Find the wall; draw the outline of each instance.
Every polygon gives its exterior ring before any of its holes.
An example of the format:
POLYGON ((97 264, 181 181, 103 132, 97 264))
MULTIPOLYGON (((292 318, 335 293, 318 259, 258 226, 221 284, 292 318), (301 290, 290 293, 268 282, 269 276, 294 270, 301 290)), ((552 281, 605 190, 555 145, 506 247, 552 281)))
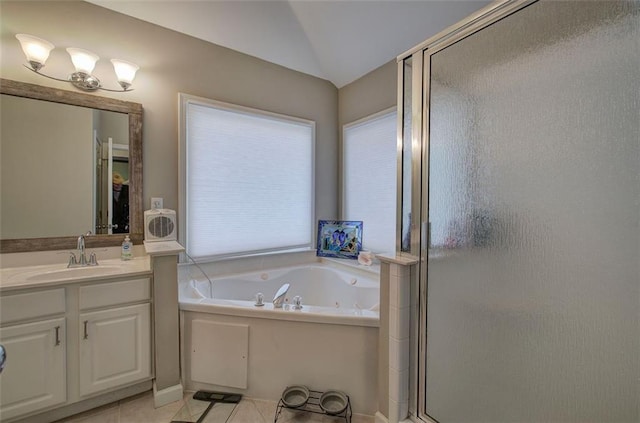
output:
POLYGON ((313 120, 316 124, 316 214, 319 219, 337 218, 337 89, 330 82, 313 77, 209 43, 84 2, 24 2, 4 1, 0 4, 1 52, 0 77, 70 90, 75 90, 70 84, 53 81, 37 75, 21 66, 26 61, 14 34, 27 33, 42 37, 56 45, 44 70, 54 76, 65 77, 72 71, 72 64, 64 47, 78 47, 93 51, 101 57, 94 73, 100 77, 104 85, 113 88, 117 86, 109 58, 129 60, 141 66, 131 92, 125 94, 100 91, 97 95, 141 103, 144 109, 143 145, 145 208, 149 206, 150 197, 164 197, 164 207, 178 209, 178 96, 180 92, 313 120))
MULTIPOLYGON (((313 77, 264 61, 83 2, 23 2, 3 1, 0 5, 1 54, 0 77, 70 90, 75 89, 67 83, 53 81, 34 74, 21 66, 25 59, 15 37, 15 33, 27 33, 42 37, 58 46, 51 54, 45 69, 50 74, 63 77, 70 73, 72 65, 63 47, 79 47, 94 51, 102 57, 95 70, 105 86, 117 87, 108 58, 119 58, 137 63, 141 68, 134 82, 134 90, 128 94, 100 92, 96 95, 142 103, 144 110, 144 184, 143 191, 146 208, 151 197, 163 197, 166 208, 178 209, 178 92, 194 95, 295 116, 316 121, 316 218, 330 219, 339 217, 339 135, 342 125, 396 105, 396 61, 391 61, 338 91, 330 82, 313 77)), ((387 409, 388 347, 386 340, 380 346, 381 373, 380 377, 384 400, 378 406, 387 409)))
MULTIPOLYGON (((343 125, 396 105, 397 101, 397 64, 395 59, 391 61, 339 90, 338 100, 339 104, 339 132, 341 137, 343 125)), ((387 307, 389 303, 389 276, 388 267, 383 267, 380 277, 381 283, 380 304, 381 302, 379 335, 378 342, 378 410, 385 416, 389 416, 389 315, 387 307)), ((339 164, 342 159, 339 151, 339 164)))
MULTIPOLYGON (((169 30, 84 2, 24 2, 2 1, 0 7, 1 51, 0 77, 73 91, 71 84, 51 80, 35 74, 24 68, 25 58, 15 37, 15 33, 27 33, 42 37, 58 46, 51 54, 45 69, 47 73, 64 78, 72 71, 72 64, 64 47, 78 47, 93 51, 101 57, 94 72, 106 87, 117 88, 109 58, 119 58, 137 63, 140 68, 131 93, 115 93, 99 91, 96 95, 140 103, 144 106, 143 144, 144 180, 143 192, 145 207, 149 207, 150 197, 163 197, 165 208, 178 209, 178 96, 180 92, 316 121, 316 215, 319 220, 337 218, 337 117, 338 91, 330 82, 313 77, 169 30)), ((179 382, 179 364, 176 360, 163 368, 163 388, 179 382)), ((155 306, 170 310, 177 305, 168 298, 155 306)), ((157 345, 156 350, 173 349, 174 344, 157 345)), ((163 328, 168 339, 172 333, 163 328)))
POLYGON ((395 59, 390 61, 353 82, 341 88, 338 94, 338 123, 340 132, 343 125, 354 121, 385 109, 396 106, 397 98, 397 63, 395 59))

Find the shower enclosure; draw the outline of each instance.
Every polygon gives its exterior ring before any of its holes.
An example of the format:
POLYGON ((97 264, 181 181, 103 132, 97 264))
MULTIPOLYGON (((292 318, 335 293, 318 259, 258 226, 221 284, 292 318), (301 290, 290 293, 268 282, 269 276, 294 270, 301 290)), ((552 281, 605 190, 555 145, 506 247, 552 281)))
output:
POLYGON ((640 421, 640 1, 546 1, 500 1, 399 57, 399 93, 404 114, 399 130, 405 158, 402 177, 413 188, 403 191, 403 217, 420 216, 409 223, 401 222, 402 234, 410 234, 411 242, 402 244, 402 250, 421 256, 421 266, 415 289, 420 302, 414 317, 414 363, 417 369, 411 411, 422 421, 443 423, 476 422, 561 422, 636 423, 640 421))

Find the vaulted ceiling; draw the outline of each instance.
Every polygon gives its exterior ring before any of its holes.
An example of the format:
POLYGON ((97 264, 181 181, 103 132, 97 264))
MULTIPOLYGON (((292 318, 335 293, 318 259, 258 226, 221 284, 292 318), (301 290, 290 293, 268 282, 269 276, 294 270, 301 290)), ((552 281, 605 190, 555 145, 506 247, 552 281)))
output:
POLYGON ((188 0, 89 0, 94 4, 204 40, 242 52, 295 70, 328 80, 339 88, 361 77, 437 33, 489 4, 487 0, 336 0, 277 0, 248 1, 188 0))

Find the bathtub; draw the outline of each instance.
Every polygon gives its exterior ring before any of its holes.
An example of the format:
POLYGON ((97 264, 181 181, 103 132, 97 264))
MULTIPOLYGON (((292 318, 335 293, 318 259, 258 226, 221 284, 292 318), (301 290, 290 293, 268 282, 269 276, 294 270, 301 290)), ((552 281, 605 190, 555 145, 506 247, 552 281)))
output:
POLYGON ((183 384, 187 390, 205 389, 241 393, 248 397, 276 401, 288 385, 303 384, 314 390, 340 389, 350 396, 353 413, 371 415, 376 413, 379 311, 379 279, 377 274, 324 260, 307 264, 207 278, 180 278, 179 287, 183 384), (289 283, 288 302, 281 308, 273 308, 272 297, 284 283, 289 283), (302 296, 302 309, 294 309, 292 302, 295 296, 302 296), (263 293, 264 306, 254 306, 257 293, 263 293))
POLYGON ((319 264, 309 264, 226 276, 210 279, 194 279, 180 282, 180 305, 183 310, 223 313, 280 320, 371 326, 377 327, 379 320, 379 282, 376 275, 319 264), (277 310, 271 302, 275 294, 284 283, 290 283, 285 306, 277 310), (292 299, 296 296, 302 297, 302 309, 293 308, 292 299), (264 297, 264 307, 255 306, 256 297, 259 293, 264 297))

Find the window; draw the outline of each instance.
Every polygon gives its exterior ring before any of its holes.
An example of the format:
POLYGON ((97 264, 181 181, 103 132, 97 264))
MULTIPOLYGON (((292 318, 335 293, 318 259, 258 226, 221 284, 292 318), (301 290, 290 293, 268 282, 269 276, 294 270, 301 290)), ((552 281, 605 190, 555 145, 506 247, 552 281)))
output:
POLYGON ((342 215, 344 220, 363 220, 363 248, 376 252, 394 252, 396 248, 397 139, 396 112, 394 108, 344 126, 343 133, 343 206, 342 215))
POLYGON ((271 251, 310 248, 314 237, 314 122, 203 99, 181 94, 180 148, 181 154, 180 166, 181 238, 190 256, 197 260, 244 255, 271 251))

